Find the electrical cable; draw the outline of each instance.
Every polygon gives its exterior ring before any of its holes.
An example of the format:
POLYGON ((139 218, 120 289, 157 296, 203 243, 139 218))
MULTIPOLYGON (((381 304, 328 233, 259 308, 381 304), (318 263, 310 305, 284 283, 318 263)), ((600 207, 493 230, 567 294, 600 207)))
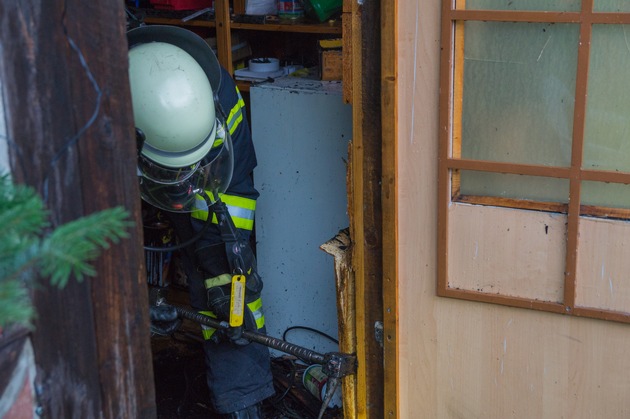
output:
POLYGON ((286 389, 284 390, 283 394, 275 398, 270 402, 275 405, 281 402, 287 396, 291 389, 293 385, 293 378, 291 378, 288 384, 286 389))
POLYGON ((330 340, 336 344, 339 344, 339 341, 333 337, 319 330, 310 327, 304 326, 293 326, 288 328, 287 328, 283 334, 283 338, 282 339, 286 341, 286 336, 289 331, 297 329, 307 330, 320 335, 330 340))
MULTIPOLYGON (((288 373, 289 380, 287 384, 287 387, 283 394, 275 398, 270 402, 274 405, 282 401, 287 395, 291 389, 295 381, 295 375, 297 372, 297 367, 294 361, 289 360, 291 367, 288 373)), ((284 373, 286 374, 286 370, 284 373)), ((287 358, 282 358, 285 359, 287 358)))
POLYGON ((277 391, 281 391, 281 386, 284 387, 285 382, 280 383, 275 377, 279 376, 288 377, 288 382, 286 382, 286 387, 281 395, 275 397, 269 400, 270 403, 273 408, 278 412, 283 416, 274 416, 274 418, 293 419, 304 419, 304 415, 298 415, 295 410, 290 407, 290 398, 287 397, 295 386, 294 387, 296 375, 298 372, 299 366, 295 361, 297 360, 285 356, 273 358, 271 364, 273 376, 274 374, 274 383, 277 391))

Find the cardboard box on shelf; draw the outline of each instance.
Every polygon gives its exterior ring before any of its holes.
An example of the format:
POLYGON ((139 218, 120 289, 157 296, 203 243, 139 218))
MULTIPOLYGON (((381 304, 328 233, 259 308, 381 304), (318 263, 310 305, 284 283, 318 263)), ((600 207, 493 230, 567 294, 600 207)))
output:
POLYGON ((320 53, 320 71, 319 71, 321 80, 329 81, 334 80, 342 80, 343 72, 342 47, 342 41, 339 37, 335 39, 326 39, 318 41, 319 45, 318 45, 320 53))
POLYGON ((321 76, 321 80, 329 81, 334 80, 342 80, 343 70, 342 50, 323 50, 321 53, 321 62, 320 60, 321 70, 320 72, 321 76))

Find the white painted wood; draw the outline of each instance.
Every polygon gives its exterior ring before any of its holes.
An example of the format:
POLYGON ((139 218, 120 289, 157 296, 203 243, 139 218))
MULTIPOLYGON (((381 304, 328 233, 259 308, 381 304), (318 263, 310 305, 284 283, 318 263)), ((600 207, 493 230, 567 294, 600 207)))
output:
POLYGON ((580 306, 630 312, 630 222, 614 220, 601 220, 590 218, 580 218, 580 239, 578 253, 578 267, 576 283, 576 305, 580 306))
POLYGON ((529 211, 468 204, 452 204, 449 210, 449 250, 448 287, 453 288, 543 301, 558 302, 563 301, 566 240, 566 216, 535 211, 529 211))

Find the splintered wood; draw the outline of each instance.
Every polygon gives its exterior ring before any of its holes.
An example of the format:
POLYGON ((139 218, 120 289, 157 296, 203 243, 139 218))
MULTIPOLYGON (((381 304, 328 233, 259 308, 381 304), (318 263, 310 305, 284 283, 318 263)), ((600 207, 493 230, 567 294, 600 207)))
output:
MULTIPOLYGON (((349 228, 342 230, 333 238, 319 247, 323 250, 334 257, 335 274, 337 295, 337 304, 339 339, 339 350, 343 353, 356 353, 354 294, 354 277, 351 262, 351 242, 349 228)), ((356 418, 356 375, 350 375, 342 378, 342 394, 344 417, 349 418, 356 418)))

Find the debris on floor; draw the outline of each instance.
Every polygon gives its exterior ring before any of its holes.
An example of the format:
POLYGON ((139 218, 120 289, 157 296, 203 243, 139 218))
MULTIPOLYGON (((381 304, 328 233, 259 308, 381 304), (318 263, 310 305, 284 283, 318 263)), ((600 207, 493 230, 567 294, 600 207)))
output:
MULTIPOLYGON (((178 333, 171 337, 154 337, 152 341, 153 361, 158 419, 184 418, 189 419, 211 419, 215 417, 208 403, 208 390, 206 384, 204 358, 201 343, 188 333, 178 333)), ((302 385, 302 376, 308 366, 291 356, 274 357, 271 364, 276 395, 263 403, 263 412, 265 419, 316 419, 323 403, 302 385)), ((342 408, 336 407, 328 407, 322 417, 328 419, 343 419, 342 408)))

